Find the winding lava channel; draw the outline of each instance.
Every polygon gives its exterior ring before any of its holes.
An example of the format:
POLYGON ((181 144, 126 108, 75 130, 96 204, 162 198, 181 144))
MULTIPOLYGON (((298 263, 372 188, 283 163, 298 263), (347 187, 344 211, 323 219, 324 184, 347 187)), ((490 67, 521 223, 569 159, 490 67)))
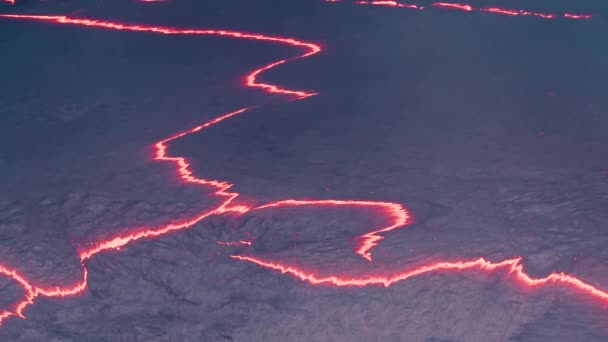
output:
MULTIPOLYGON (((354 252, 371 263, 372 259, 371 250, 384 238, 379 234, 405 227, 409 222, 409 214, 401 204, 385 202, 342 200, 304 200, 288 199, 254 207, 234 203, 240 193, 229 191, 233 184, 223 181, 198 178, 191 171, 189 162, 185 157, 171 156, 168 152, 168 143, 187 135, 200 131, 247 112, 250 108, 243 108, 220 116, 198 126, 155 143, 155 160, 171 163, 175 166, 179 177, 183 182, 216 189, 215 196, 223 198, 223 202, 216 208, 204 211, 187 220, 156 227, 143 228, 139 232, 119 235, 111 239, 99 241, 85 247, 79 246, 77 250, 83 270, 82 279, 75 284, 51 287, 40 286, 29 281, 15 269, 4 265, 0 265, 0 274, 10 278, 20 285, 25 293, 24 299, 12 305, 11 310, 0 311, 0 324, 12 316, 25 318, 24 312, 39 296, 64 298, 82 293, 87 287, 88 271, 86 265, 87 260, 102 252, 117 250, 135 241, 153 238, 169 233, 189 228, 210 216, 226 213, 241 214, 268 208, 285 207, 356 207, 373 209, 390 220, 390 225, 370 231, 360 236, 354 252)), ((505 276, 525 287, 536 288, 550 284, 561 285, 608 304, 608 292, 599 289, 573 276, 562 273, 552 273, 542 278, 533 278, 525 272, 519 257, 498 262, 483 259, 434 262, 411 268, 386 276, 367 276, 353 277, 333 275, 320 277, 316 272, 303 269, 285 262, 249 255, 232 255, 234 259, 249 262, 268 269, 278 271, 314 285, 320 284, 359 287, 371 285, 387 286, 420 275, 433 272, 451 272, 469 270, 488 272, 499 270, 507 271, 505 276)), ((257 88, 270 93, 283 95, 295 100, 303 99, 317 94, 313 92, 287 89, 280 86, 259 81, 259 76, 264 72, 293 60, 309 57, 322 52, 320 45, 295 39, 242 32, 219 30, 185 29, 158 26, 136 25, 91 19, 41 15, 0 15, 3 19, 27 20, 111 30, 143 32, 170 35, 218 36, 289 45, 304 50, 301 54, 289 59, 279 60, 254 70, 244 77, 244 82, 247 87, 257 88)), ((250 241, 224 242, 228 245, 252 245, 250 241)))

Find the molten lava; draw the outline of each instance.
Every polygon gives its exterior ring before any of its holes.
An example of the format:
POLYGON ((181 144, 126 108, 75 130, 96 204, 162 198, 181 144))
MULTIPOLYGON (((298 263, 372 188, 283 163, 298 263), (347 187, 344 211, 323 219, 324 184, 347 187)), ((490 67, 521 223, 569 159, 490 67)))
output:
MULTIPOLYGON (((172 232, 187 229, 210 216, 226 213, 241 214, 268 208, 307 206, 331 208, 338 206, 375 209, 377 213, 385 216, 391 222, 387 226, 367 232, 358 238, 359 243, 354 252, 369 262, 373 261, 371 251, 383 238, 381 234, 404 227, 409 223, 409 215, 406 209, 399 203, 348 200, 308 200, 286 199, 255 207, 234 203, 240 193, 230 191, 234 184, 224 181, 199 178, 194 175, 186 158, 168 154, 169 144, 175 140, 218 124, 247 112, 247 107, 223 115, 186 131, 175 134, 154 144, 156 160, 174 164, 178 176, 183 182, 215 189, 215 196, 224 199, 219 206, 199 213, 189 219, 161 226, 143 228, 134 233, 120 234, 110 239, 96 242, 90 245, 78 247, 80 262, 83 268, 82 278, 78 283, 48 288, 25 279, 16 269, 0 265, 0 274, 13 279, 23 290, 26 298, 14 304, 10 310, 0 312, 0 324, 7 318, 13 316, 24 318, 24 310, 40 296, 49 297, 69 297, 83 292, 87 287, 87 260, 102 252, 119 249, 138 240, 154 238, 172 232)), ((495 263, 484 259, 429 263, 387 276, 346 277, 342 276, 321 276, 315 271, 302 269, 279 260, 271 260, 250 255, 233 255, 233 259, 250 262, 255 265, 287 274, 314 285, 321 284, 344 286, 390 285, 425 273, 473 270, 488 272, 506 269, 512 279, 522 285, 533 288, 549 284, 563 285, 601 301, 608 301, 608 293, 572 276, 561 273, 553 273, 543 278, 532 278, 525 272, 519 257, 495 263)), ((292 60, 312 56, 322 51, 320 45, 291 38, 222 30, 184 29, 170 27, 127 24, 109 21, 61 16, 31 15, 0 15, 0 19, 33 20, 51 23, 111 30, 143 32, 171 35, 216 36, 282 44, 302 49, 303 53, 292 58, 280 60, 252 71, 244 79, 245 86, 260 89, 266 92, 288 96, 293 99, 302 99, 317 94, 309 91, 287 89, 277 85, 265 83, 257 80, 262 73, 292 60)), ((412 7, 393 1, 360 1, 356 3, 399 7, 412 7)), ((448 7, 469 11, 473 10, 471 6, 440 3, 434 3, 434 7, 448 7)), ((228 246, 250 246, 256 242, 246 240, 217 243, 228 246)), ((503 13, 500 9, 479 9, 486 12, 503 13)), ((580 18, 576 14, 564 17, 580 18)), ((521 16, 522 11, 513 11, 521 16)))
MULTIPOLYGON (((227 191, 234 185, 227 182, 194 177, 186 158, 171 156, 167 153, 169 143, 174 140, 217 124, 227 119, 246 112, 248 107, 220 116, 187 131, 181 132, 155 143, 155 160, 173 163, 180 178, 184 182, 217 189, 214 194, 224 200, 218 207, 200 213, 190 219, 158 227, 149 227, 140 229, 135 233, 120 235, 110 239, 96 242, 88 246, 78 247, 80 261, 83 268, 83 277, 78 283, 50 288, 33 284, 25 279, 17 270, 0 265, 0 274, 12 279, 20 285, 25 292, 25 299, 13 305, 12 311, 0 311, 0 324, 8 317, 13 316, 24 317, 23 312, 38 296, 55 297, 64 297, 76 295, 86 289, 88 272, 85 264, 86 260, 101 252, 119 249, 134 241, 157 237, 172 232, 189 228, 209 216, 231 212, 238 214, 245 213, 253 209, 245 205, 232 205, 233 200, 238 197, 239 193, 227 191)), ((246 75, 244 82, 246 86, 261 89, 267 92, 284 95, 299 99, 315 95, 315 92, 300 91, 283 88, 279 86, 258 81, 259 75, 290 60, 311 56, 321 51, 320 45, 294 39, 242 32, 219 30, 182 29, 156 26, 131 25, 107 21, 61 16, 29 15, 0 15, 0 18, 44 21, 59 24, 75 25, 105 29, 170 34, 206 36, 218 36, 283 44, 303 49, 304 53, 290 59, 280 60, 255 70, 246 75)), ((238 245, 250 245, 251 241, 238 241, 238 245)), ((228 242, 224 244, 236 245, 228 242)))
MULTIPOLYGON (((477 8, 469 4, 448 2, 435 2, 427 6, 443 9, 448 9, 469 12, 476 11, 511 16, 532 16, 547 19, 563 18, 572 19, 589 19, 593 16, 586 14, 576 14, 568 13, 556 14, 537 12, 518 9, 512 9, 493 7, 481 7, 477 8)), ((353 1, 349 3, 360 5, 379 6, 397 8, 405 8, 422 10, 428 7, 426 7, 414 4, 410 4, 392 1, 375 0, 377 1, 353 1)), ((327 2, 337 3, 348 2, 344 0, 323 0, 327 2)))

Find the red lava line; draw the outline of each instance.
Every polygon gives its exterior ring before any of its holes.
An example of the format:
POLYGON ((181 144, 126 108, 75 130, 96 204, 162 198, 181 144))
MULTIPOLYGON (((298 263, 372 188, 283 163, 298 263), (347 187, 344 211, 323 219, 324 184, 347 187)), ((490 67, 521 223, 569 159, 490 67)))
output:
POLYGON ((387 232, 404 226, 409 223, 410 216, 405 208, 401 204, 386 202, 363 201, 345 200, 300 200, 290 199, 267 204, 253 209, 262 209, 274 207, 301 206, 322 206, 327 207, 342 206, 357 207, 376 208, 393 220, 390 225, 380 229, 369 232, 359 237, 360 241, 360 245, 356 248, 355 253, 372 262, 372 256, 370 251, 383 237, 378 234, 387 232))
MULTIPOLYGON (((155 160, 170 162, 175 165, 179 176, 184 182, 211 187, 216 189, 215 195, 224 199, 222 203, 216 208, 205 211, 190 219, 158 227, 145 227, 137 229, 137 233, 120 235, 108 240, 96 242, 86 247, 80 247, 78 251, 81 264, 84 270, 82 280, 75 284, 68 286, 46 288, 32 284, 14 269, 0 265, 0 274, 11 278, 19 284, 25 292, 25 299, 13 305, 13 311, 0 311, 0 324, 8 317, 13 316, 24 317, 23 312, 25 308, 34 303, 35 298, 39 296, 56 297, 65 297, 78 294, 86 289, 88 272, 85 264, 86 260, 101 252, 120 249, 130 243, 141 239, 157 237, 175 231, 189 228, 209 216, 228 212, 237 213, 244 213, 252 209, 244 205, 231 205, 232 201, 240 194, 229 191, 233 184, 221 181, 204 179, 195 177, 186 158, 170 156, 167 152, 169 142, 189 134, 203 130, 239 114, 246 112, 250 108, 244 108, 233 112, 225 114, 187 131, 181 132, 154 144, 156 152, 155 160)), ((276 85, 261 82, 257 79, 263 72, 292 60, 310 56, 321 51, 320 45, 289 38, 223 30, 182 29, 156 26, 132 25, 107 21, 61 16, 29 15, 0 15, 1 18, 44 21, 59 24, 66 24, 105 29, 144 32, 163 34, 222 36, 227 37, 283 44, 305 49, 305 53, 290 59, 280 60, 255 70, 246 76, 244 82, 246 86, 261 89, 267 92, 289 96, 301 99, 317 94, 312 92, 293 90, 280 87, 276 85)), ((247 245, 246 241, 241 241, 241 245, 247 245)))
MULTIPOLYGON (((429 5, 429 7, 457 10, 468 12, 472 12, 474 11, 491 13, 510 16, 532 16, 547 19, 565 18, 570 19, 589 19, 593 16, 586 14, 575 14, 571 13, 555 14, 536 12, 518 9, 510 9, 494 7, 486 7, 476 8, 469 4, 445 2, 434 2, 429 5)), ((410 4, 393 1, 385 1, 380 0, 376 1, 354 1, 349 3, 360 5, 380 6, 398 8, 405 8, 422 10, 426 7, 414 4, 410 4)), ((342 3, 347 1, 341 0, 323 0, 326 2, 342 3)))
MULTIPOLYGON (((211 215, 227 213, 243 214, 252 211, 280 207, 308 206, 327 207, 343 206, 373 208, 391 220, 391 224, 383 228, 371 231, 359 237, 359 245, 354 252, 372 262, 371 250, 383 237, 379 234, 403 227, 409 222, 409 214, 401 204, 385 202, 342 200, 303 200, 289 199, 270 203, 256 207, 232 203, 240 194, 228 190, 234 185, 224 181, 205 179, 195 177, 186 158, 168 155, 168 144, 172 141, 210 127, 235 116, 245 113, 250 108, 244 108, 233 112, 225 114, 191 129, 174 135, 154 144, 155 160, 174 163, 179 178, 185 182, 216 189, 215 195, 224 199, 218 207, 204 211, 189 219, 157 227, 142 227, 135 232, 96 242, 88 246, 79 246, 78 252, 83 271, 82 280, 72 285, 47 288, 33 284, 14 269, 0 265, 0 273, 14 280, 23 289, 25 298, 13 305, 12 311, 0 311, 0 325, 7 318, 13 316, 24 318, 24 310, 33 303, 38 296, 55 297, 69 297, 83 292, 87 286, 88 271, 85 264, 87 260, 104 251, 119 249, 137 240, 157 237, 172 232, 189 228, 211 215)), ((233 255, 234 259, 250 262, 259 266, 285 273, 312 284, 332 284, 336 286, 362 286, 378 284, 386 286, 419 275, 431 272, 447 271, 478 270, 490 272, 500 269, 506 269, 518 283, 530 287, 537 287, 551 283, 566 285, 599 300, 608 300, 608 293, 592 286, 575 277, 561 273, 552 273, 546 277, 535 279, 526 274, 518 258, 511 259, 495 263, 482 258, 471 261, 439 262, 427 264, 388 276, 347 278, 338 276, 319 276, 312 272, 278 261, 270 261, 255 256, 233 255)), ((280 60, 257 69, 245 76, 244 82, 246 86, 260 89, 267 92, 289 96, 296 99, 302 99, 317 94, 312 92, 287 89, 276 85, 260 82, 257 78, 265 71, 296 59, 311 56, 320 52, 322 47, 315 44, 294 39, 241 32, 218 30, 184 29, 157 26, 133 25, 107 21, 61 16, 27 15, 0 15, 0 18, 44 21, 52 23, 84 26, 103 29, 145 32, 160 34, 220 36, 284 44, 304 49, 304 53, 293 58, 280 60)), ((254 242, 242 240, 234 242, 217 242, 227 246, 250 245, 254 242)))
POLYGON ((608 301, 608 293, 580 280, 575 277, 561 273, 553 273, 543 278, 531 278, 524 270, 519 257, 498 262, 487 261, 483 258, 469 261, 441 262, 431 263, 397 273, 390 276, 376 277, 372 276, 351 278, 336 276, 317 276, 314 272, 310 272, 278 262, 272 262, 251 256, 233 255, 232 258, 251 262, 263 267, 289 274, 301 280, 314 285, 325 284, 339 286, 352 286, 361 287, 371 285, 383 285, 387 287, 397 282, 403 281, 413 277, 432 272, 451 271, 478 270, 492 272, 501 269, 505 269, 513 279, 523 285, 534 288, 549 284, 555 284, 559 283, 570 286, 589 296, 604 301, 608 301))
MULTIPOLYGON (((533 16, 548 19, 562 18, 573 19, 588 19, 592 18, 592 15, 586 14, 576 14, 570 13, 554 14, 516 9, 512 9, 493 7, 488 7, 476 8, 469 4, 442 2, 436 2, 429 5, 431 7, 459 10, 469 12, 475 11, 491 13, 510 16, 533 16)), ((390 0, 377 0, 375 1, 354 1, 350 3, 361 5, 369 5, 390 7, 415 9, 422 10, 426 8, 420 5, 403 3, 390 0)), ((165 2, 169 0, 136 0, 140 2, 165 2)), ((0 0, 0 2, 4 2, 12 5, 16 4, 16 0, 0 0)), ((345 2, 344 0, 322 0, 325 2, 332 2, 336 3, 345 2)))
POLYGON ((241 246, 243 245, 250 246, 254 243, 253 242, 245 240, 238 240, 240 241, 235 241, 227 242, 217 241, 218 244, 228 246, 241 246))

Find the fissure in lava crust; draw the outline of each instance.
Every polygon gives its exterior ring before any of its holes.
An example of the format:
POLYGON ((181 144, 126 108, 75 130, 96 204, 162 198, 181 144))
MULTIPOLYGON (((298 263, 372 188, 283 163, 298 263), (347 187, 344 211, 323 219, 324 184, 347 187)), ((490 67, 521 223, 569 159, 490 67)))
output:
MULTIPOLYGON (((390 220, 390 225, 360 235, 359 244, 353 252, 372 263, 372 250, 383 238, 382 233, 405 227, 409 222, 409 213, 400 203, 348 200, 306 200, 288 199, 269 203, 255 207, 235 203, 240 194, 230 190, 234 185, 225 181, 199 178, 194 175, 186 158, 169 154, 169 144, 175 140, 218 124, 247 112, 250 108, 243 108, 220 116, 198 126, 155 143, 155 160, 173 164, 180 179, 186 183, 215 189, 214 195, 224 200, 215 208, 204 211, 189 219, 161 226, 142 229, 136 233, 120 234, 110 239, 79 247, 78 252, 83 271, 81 280, 77 283, 49 288, 29 281, 14 268, 0 264, 0 273, 18 283, 25 293, 25 298, 13 304, 11 310, 0 311, 0 325, 7 318, 13 316, 24 318, 24 311, 40 296, 61 298, 77 295, 87 288, 87 260, 102 252, 116 250, 138 240, 154 238, 168 233, 187 229, 210 216, 226 213, 241 214, 272 207, 356 207, 373 209, 390 220)), ((489 272, 505 269, 509 273, 506 277, 524 286, 533 288, 549 284, 562 285, 601 301, 608 301, 608 293, 572 276, 561 273, 554 273, 542 278, 533 278, 524 271, 520 257, 496 262, 484 259, 432 262, 391 275, 370 277, 321 276, 313 270, 306 270, 279 260, 271 260, 251 255, 233 255, 232 258, 286 274, 315 285, 320 284, 339 286, 359 286, 378 285, 387 286, 412 277, 431 272, 446 272, 470 270, 489 272)), ((317 94, 313 92, 288 89, 280 86, 259 81, 259 76, 264 72, 293 60, 312 56, 322 51, 320 45, 291 38, 223 30, 185 29, 168 27, 128 24, 94 19, 39 15, 0 15, 2 19, 26 20, 110 30, 144 32, 169 35, 215 36, 289 45, 304 51, 291 59, 279 60, 254 70, 244 77, 245 86, 260 89, 266 92, 287 96, 291 99, 303 99, 317 94)), ((242 240, 231 242, 217 242, 226 245, 250 245, 254 242, 242 240)), ((389 5, 390 1, 377 1, 369 3, 389 5)))

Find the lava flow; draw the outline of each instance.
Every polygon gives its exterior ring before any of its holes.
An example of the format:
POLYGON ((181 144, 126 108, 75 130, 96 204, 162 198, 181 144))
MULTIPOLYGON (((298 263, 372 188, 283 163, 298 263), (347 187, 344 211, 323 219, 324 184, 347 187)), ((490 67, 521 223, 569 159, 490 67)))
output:
MULTIPOLYGON (((66 297, 76 295, 86 289, 88 272, 85 264, 86 260, 99 253, 110 250, 117 250, 136 240, 157 237, 171 232, 189 228, 211 215, 227 213, 245 213, 252 209, 245 205, 232 205, 233 200, 238 197, 238 193, 229 191, 233 184, 221 181, 198 178, 192 174, 188 161, 182 157, 174 157, 167 154, 168 143, 174 140, 217 124, 232 117, 246 112, 248 107, 220 116, 187 131, 181 132, 154 144, 156 160, 174 163, 181 180, 188 183, 215 188, 215 195, 225 199, 218 207, 202 212, 190 219, 158 227, 141 228, 135 233, 120 235, 110 239, 96 242, 88 246, 80 246, 78 250, 80 261, 84 271, 82 278, 78 283, 65 286, 59 286, 48 288, 30 283, 15 269, 0 265, 0 274, 12 279, 21 286, 25 293, 25 299, 13 305, 12 311, 0 311, 0 324, 8 317, 15 316, 24 318, 23 310, 33 303, 38 296, 55 297, 66 297)), ((257 77, 263 72, 292 60, 316 54, 322 50, 319 45, 302 41, 296 39, 224 30, 181 29, 157 26, 132 25, 108 21, 60 16, 32 15, 0 15, 0 18, 24 20, 33 20, 106 29, 180 35, 218 36, 283 44, 304 49, 304 53, 290 59, 280 60, 257 69, 246 75, 244 82, 246 86, 261 89, 269 93, 286 95, 296 99, 302 99, 317 94, 313 92, 286 89, 276 85, 260 82, 257 77)), ((239 245, 250 245, 249 241, 238 241, 239 245)))
MULTIPOLYGON (((223 181, 198 178, 192 172, 188 161, 185 157, 171 156, 168 152, 168 143, 190 134, 200 131, 247 112, 247 107, 220 116, 198 126, 155 143, 155 160, 172 163, 179 177, 183 182, 215 189, 215 196, 222 198, 222 203, 215 208, 204 211, 189 219, 157 227, 141 228, 138 232, 125 234, 78 248, 80 262, 83 268, 82 279, 74 284, 48 288, 30 282, 15 269, 0 265, 0 274, 10 278, 20 285, 25 293, 25 298, 12 306, 11 311, 0 311, 0 324, 7 318, 13 316, 24 318, 24 312, 39 296, 50 297, 69 297, 83 292, 88 287, 86 261, 101 252, 119 249, 137 240, 153 238, 172 232, 187 229, 212 215, 231 213, 235 215, 269 208, 308 206, 330 208, 339 206, 374 209, 391 222, 384 227, 367 232, 356 239, 359 243, 354 252, 368 261, 372 261, 371 251, 382 238, 382 233, 405 227, 409 222, 409 214, 401 204, 385 202, 346 200, 305 200, 287 199, 255 207, 233 203, 240 194, 230 190, 233 184, 223 181)), ((256 265, 285 273, 312 284, 326 284, 340 286, 390 285, 424 273, 472 270, 491 272, 502 269, 507 270, 513 280, 525 286, 536 287, 548 284, 562 284, 598 300, 608 301, 608 293, 592 286, 575 277, 561 273, 553 273, 543 278, 536 279, 526 274, 518 258, 495 262, 488 261, 482 258, 475 260, 462 260, 450 262, 432 262, 391 275, 383 276, 349 277, 333 275, 321 277, 316 271, 308 271, 285 262, 248 255, 232 255, 234 259, 250 262, 256 265)), ((244 86, 261 89, 265 92, 288 96, 293 99, 301 99, 315 95, 314 92, 287 89, 277 85, 262 82, 257 79, 263 72, 296 59, 312 56, 322 51, 319 45, 297 39, 223 30, 184 29, 158 26, 134 25, 93 19, 38 15, 0 15, 0 19, 33 20, 61 24, 111 30, 131 31, 173 35, 218 36, 289 45, 304 50, 301 54, 289 59, 283 59, 254 70, 244 77, 244 86)), ((228 246, 249 246, 255 242, 241 240, 232 242, 218 242, 228 246)))
MULTIPOLYGON (((441 2, 434 2, 425 7, 421 5, 403 3, 391 0, 377 0, 373 1, 353 1, 349 3, 357 5, 362 5, 379 6, 397 8, 404 8, 422 10, 428 7, 447 9, 469 12, 476 11, 511 16, 531 16, 546 19, 564 18, 571 19, 589 19, 593 16, 586 14, 579 14, 567 13, 557 14, 538 12, 519 9, 514 9, 494 7, 481 7, 477 8, 472 5, 463 3, 441 2)), ((332 2, 336 3, 347 2, 343 0, 323 0, 326 2, 332 2)))

